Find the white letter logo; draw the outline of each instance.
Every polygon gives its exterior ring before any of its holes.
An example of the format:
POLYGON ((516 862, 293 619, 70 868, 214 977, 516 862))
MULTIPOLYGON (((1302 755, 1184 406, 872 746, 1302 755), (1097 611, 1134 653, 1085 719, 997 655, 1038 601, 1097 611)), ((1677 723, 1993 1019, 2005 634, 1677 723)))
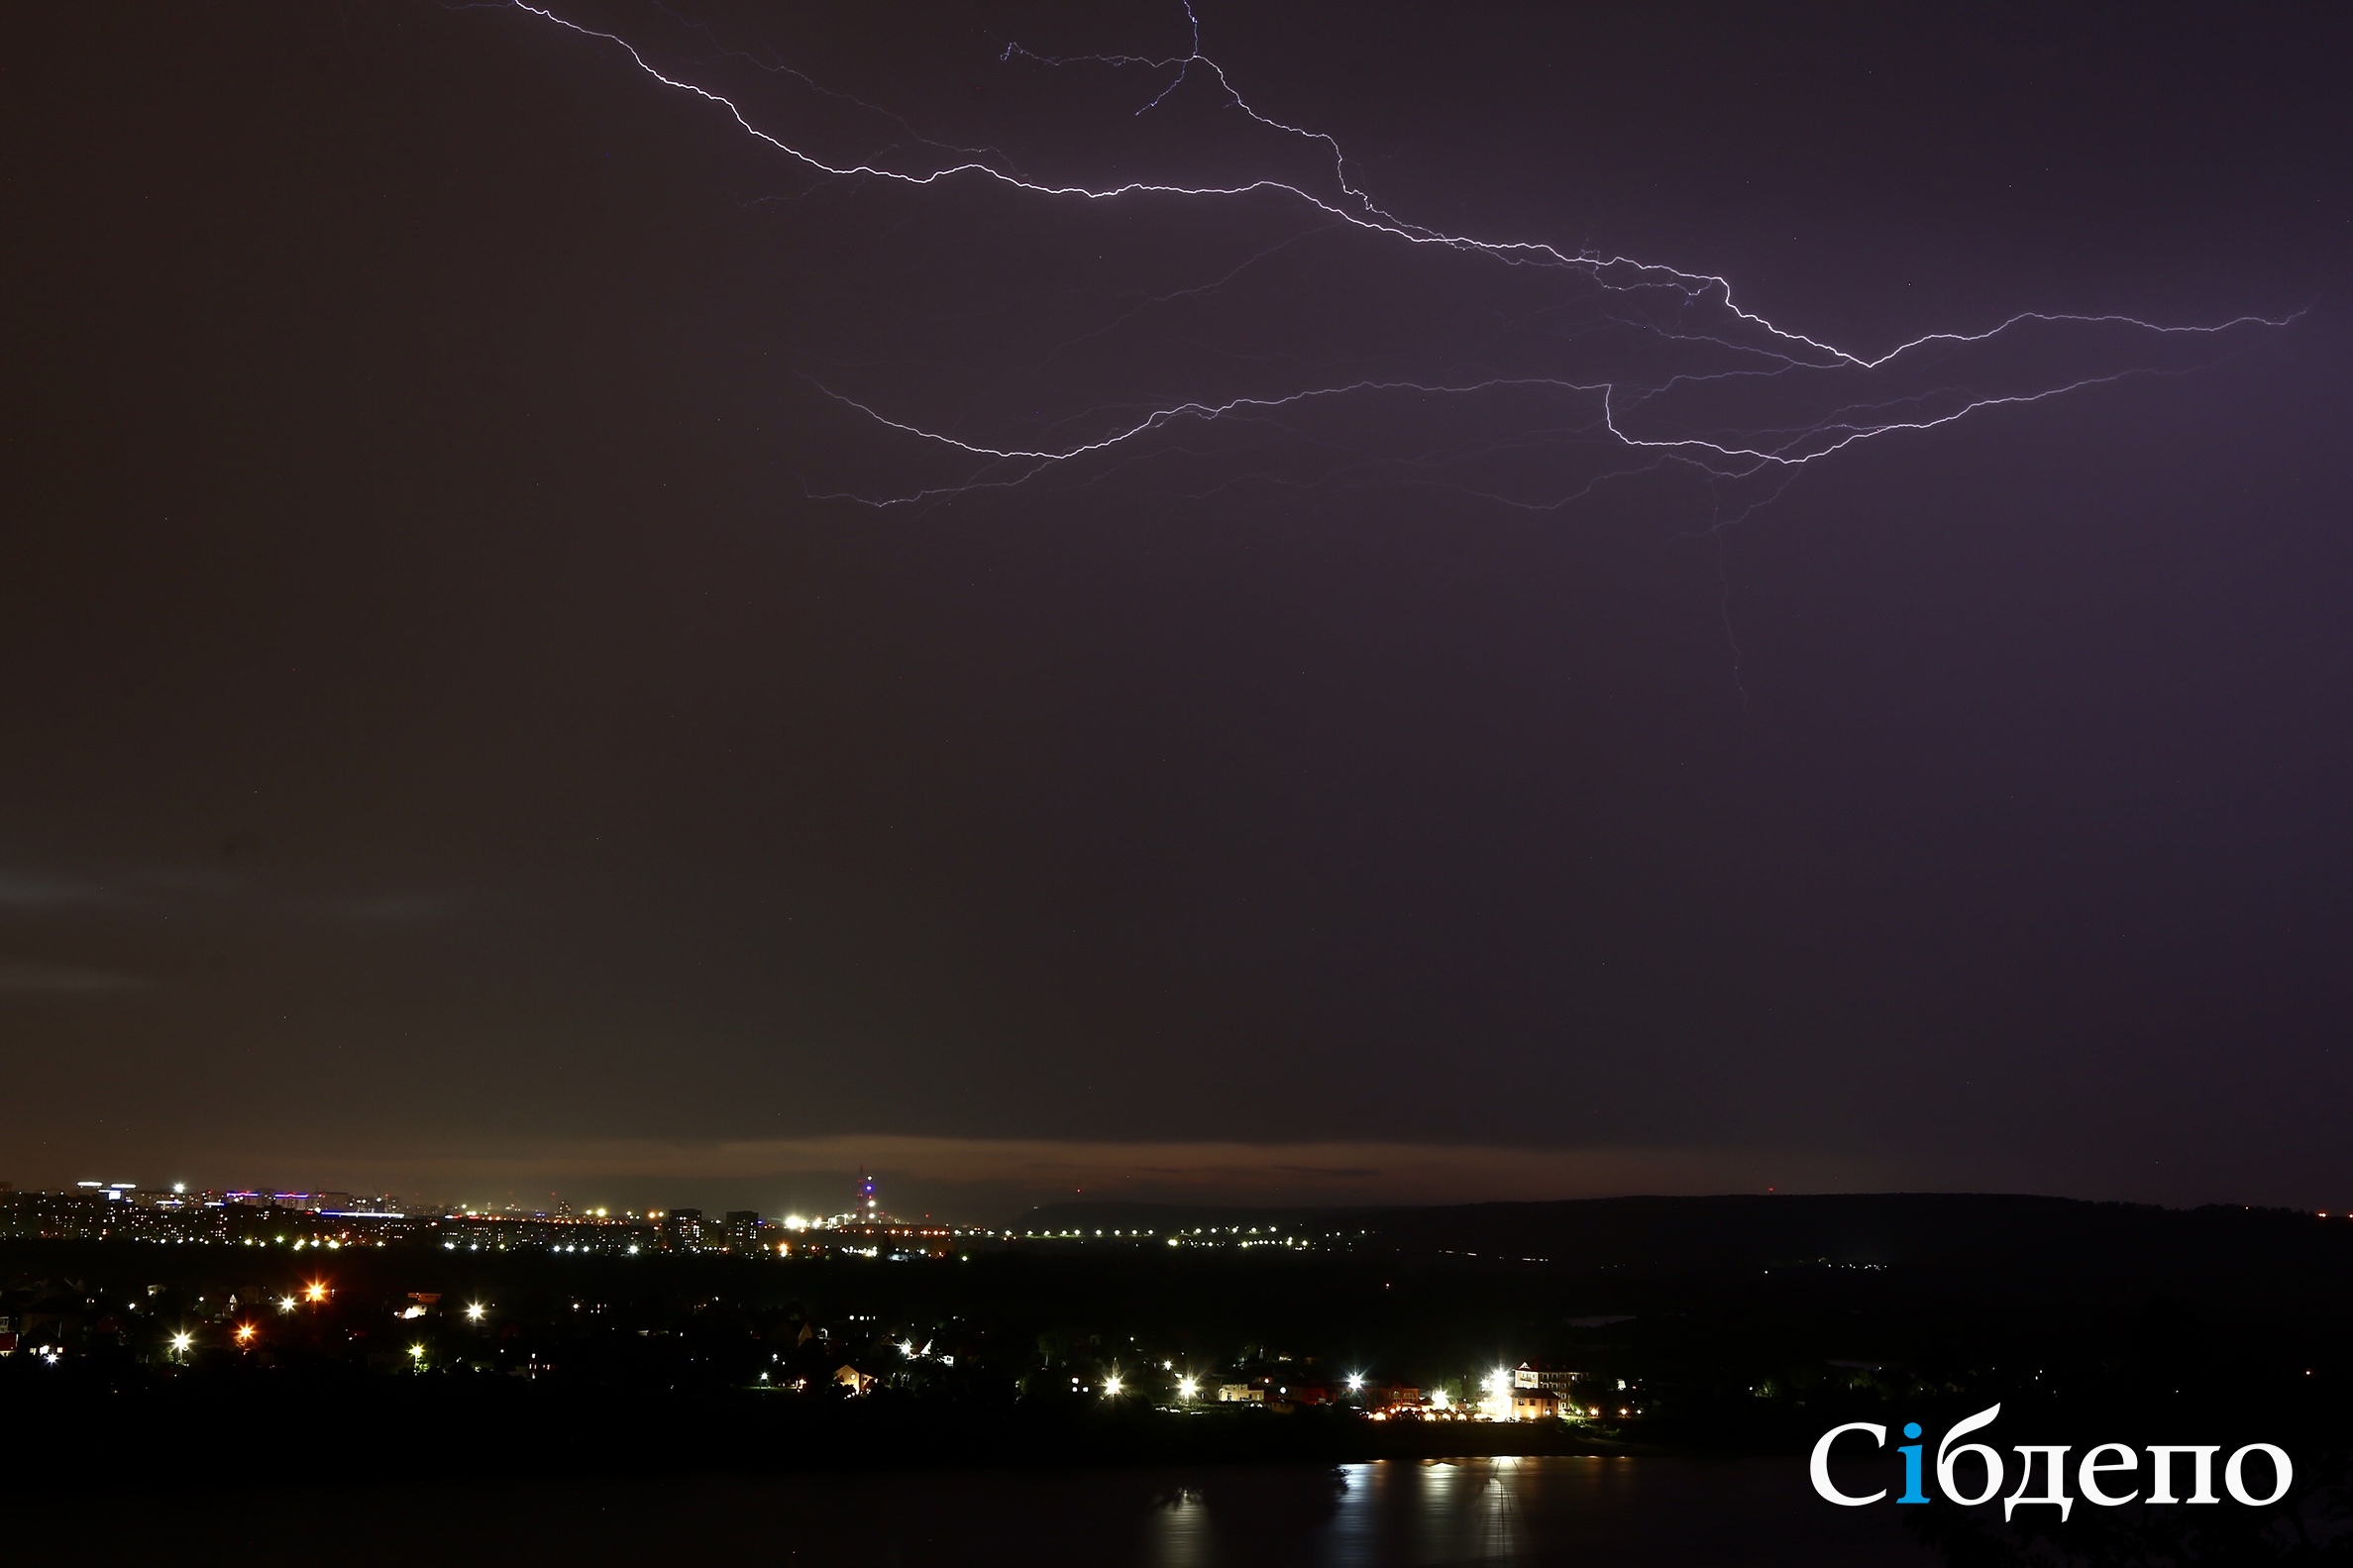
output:
POLYGON ((1954 1502, 1963 1506, 1976 1506, 1990 1500, 1999 1492, 2003 1477, 2003 1461, 1995 1450, 1982 1444, 1966 1444, 1954 1449, 1955 1439, 1990 1425, 1998 1416, 2001 1407, 1997 1404, 1963 1420, 1950 1429, 1940 1442, 1937 1458, 1937 1481, 1944 1494, 1954 1502), (1975 1496, 1964 1496, 1954 1481, 1954 1465, 1962 1456, 1973 1453, 1980 1457, 1987 1471, 1984 1489, 1975 1496))
POLYGON ((2079 1471, 2079 1486, 2084 1495, 2097 1507, 2121 1507, 2139 1498, 2138 1489, 2120 1496, 2107 1493, 2098 1480, 2102 1474, 2137 1470, 2137 1454, 2129 1447, 2120 1443, 2105 1443, 2094 1447, 2085 1456, 2079 1471), (2104 1462, 2102 1456, 2113 1453, 2121 1457, 2113 1462, 2104 1462))
POLYGON ((2293 1465, 2287 1453, 2277 1446, 2265 1442, 2244 1446, 2232 1454, 2225 1467, 2225 1487, 2232 1498, 2241 1504, 2252 1507, 2265 1507, 2277 1502, 2286 1495, 2293 1482, 2293 1465), (2260 1499, 2250 1496, 2244 1485, 2243 1466, 2249 1453, 2268 1454, 2274 1468, 2275 1486, 2269 1495, 2260 1499))
POLYGON ((1814 1490, 1825 1500, 1841 1506, 1860 1507, 1876 1503, 1887 1495, 1884 1489, 1868 1497, 1855 1497, 1840 1493, 1832 1483, 1828 1466, 1830 1450, 1839 1436, 1852 1431, 1863 1431, 1872 1435, 1875 1444, 1884 1445, 1885 1428, 1880 1424, 1857 1421, 1834 1427, 1819 1439, 1812 1450, 1809 1471, 1814 1490))

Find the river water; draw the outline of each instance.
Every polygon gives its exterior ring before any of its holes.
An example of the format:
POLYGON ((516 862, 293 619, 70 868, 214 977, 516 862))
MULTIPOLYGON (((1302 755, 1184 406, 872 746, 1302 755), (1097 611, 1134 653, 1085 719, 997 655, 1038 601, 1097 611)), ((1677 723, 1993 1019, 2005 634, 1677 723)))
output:
POLYGON ((1278 1564, 1328 1568, 1418 1568, 1479 1564, 1573 1564, 1583 1568, 1927 1568, 1937 1560, 1910 1541, 1891 1507, 1845 1510, 1821 1502, 1807 1485, 1801 1461, 1568 1457, 1154 1470, 1131 1469, 838 1471, 783 1476, 396 1483, 363 1478, 399 1466, 400 1455, 291 1453, 258 1458, 286 1478, 272 1485, 234 1460, 221 1485, 134 1460, 101 1490, 9 1499, 12 1557, 27 1562, 292 1565, 521 1565, 779 1564, 895 1568, 1069 1565, 1194 1568, 1278 1564))

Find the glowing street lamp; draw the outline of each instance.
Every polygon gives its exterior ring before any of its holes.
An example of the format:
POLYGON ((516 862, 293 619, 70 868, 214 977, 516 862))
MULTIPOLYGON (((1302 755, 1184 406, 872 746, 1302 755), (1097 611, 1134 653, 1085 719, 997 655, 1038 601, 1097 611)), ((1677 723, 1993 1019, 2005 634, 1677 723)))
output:
POLYGON ((1360 1394, 1363 1390, 1366 1378, 1361 1374, 1351 1374, 1346 1379, 1346 1387, 1349 1393, 1360 1394))
POLYGON ((481 1321, 487 1313, 485 1305, 478 1302, 469 1304, 465 1309, 465 1315, 470 1322, 478 1323, 481 1321))
POLYGON ((421 1366, 427 1353, 427 1347, 422 1343, 414 1343, 408 1349, 413 1363, 421 1366))
POLYGON ((250 1345, 256 1336, 258 1331, 256 1325, 250 1322, 243 1322, 236 1328, 234 1337, 240 1346, 250 1345))
POLYGON ((1177 1389, 1180 1400, 1190 1401, 1197 1397, 1198 1389, 1198 1382, 1193 1376, 1186 1376, 1179 1379, 1177 1389))
POLYGON ((1116 1398, 1122 1393, 1123 1386, 1123 1381, 1119 1375, 1113 1375, 1106 1378, 1103 1385, 1103 1394, 1108 1398, 1116 1398))
POLYGON ((185 1355, 192 1345, 193 1338, 192 1333, 183 1330, 172 1335, 169 1342, 173 1353, 177 1355, 185 1355))
POLYGON ((280 1297, 277 1305, 280 1311, 286 1313, 292 1312, 298 1305, 296 1298, 290 1295, 280 1297))
POLYGON ((326 1283, 320 1280, 313 1280, 307 1284, 304 1293, 304 1300, 314 1305, 323 1303, 328 1299, 329 1289, 326 1283))

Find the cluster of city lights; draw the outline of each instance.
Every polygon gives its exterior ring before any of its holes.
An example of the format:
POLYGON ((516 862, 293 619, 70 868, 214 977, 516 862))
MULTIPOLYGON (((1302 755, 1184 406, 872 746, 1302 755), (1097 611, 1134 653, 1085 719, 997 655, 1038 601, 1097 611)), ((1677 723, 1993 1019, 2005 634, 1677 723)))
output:
MULTIPOLYGON (((1525 1367, 1518 1373, 1498 1365, 1473 1380, 1485 1397, 1467 1405, 1439 1386, 1423 1397, 1419 1390, 1381 1387, 1372 1407, 1359 1412, 1375 1420, 1421 1416, 1449 1420, 1509 1421, 1555 1411, 1570 1418, 1600 1418, 1603 1407, 1569 1406, 1545 1393, 1532 1396, 1529 1409, 1515 1404, 1515 1382, 1535 1388, 1525 1367)), ((1222 1386, 1213 1403, 1256 1408, 1284 1400, 1325 1398, 1310 1388, 1272 1387, 1261 1377, 1249 1383, 1222 1386)), ((313 1279, 275 1302, 281 1314, 329 1303, 335 1292, 327 1279, 313 1279)), ((1188 1407, 1205 1402, 1205 1379, 1193 1371, 1178 1372, 1174 1360, 1159 1364, 1172 1377, 1176 1405, 1188 1407)), ((1115 1367, 1103 1373, 1093 1389, 1104 1400, 1121 1400, 1135 1391, 1129 1374, 1115 1367)), ((905 1335, 890 1343, 908 1361, 933 1360, 952 1367, 956 1358, 905 1335)), ((198 1344, 196 1332, 183 1327, 167 1335, 169 1355, 184 1362, 198 1344)), ((231 1332, 236 1347, 250 1350, 261 1338, 260 1325, 250 1320, 237 1322, 231 1332)), ((421 1339, 407 1344, 408 1366, 424 1371, 432 1359, 431 1345, 421 1339)), ((1347 1372, 1341 1380, 1347 1395, 1362 1399, 1372 1390, 1365 1372, 1347 1372)), ((492 1305, 480 1300, 467 1302, 461 1309, 466 1322, 479 1325, 487 1319, 492 1305)), ((53 1366, 59 1359, 58 1346, 36 1346, 31 1352, 53 1366)), ((423 1316, 432 1298, 422 1298, 398 1316, 423 1316)), ((760 1384, 774 1387, 769 1371, 757 1374, 760 1384)), ((1632 1406, 1615 1411, 1621 1418, 1635 1414, 1632 1406)), ((1085 1386, 1074 1376, 1071 1390, 1078 1393, 1085 1386)), ((805 1388, 805 1378, 785 1386, 805 1388)))
MULTIPOLYGON (((274 1304, 281 1314, 291 1314, 305 1305, 320 1306, 331 1300, 333 1290, 328 1281, 315 1279, 305 1283, 299 1296, 289 1294, 278 1297, 274 1304)), ((238 1322, 231 1331, 231 1339, 241 1349, 251 1348, 260 1338, 260 1325, 250 1319, 238 1322)), ((167 1342, 172 1356, 184 1357, 195 1347, 196 1339, 193 1330, 182 1329, 170 1334, 167 1342)), ((473 1325, 485 1321, 490 1309, 488 1303, 469 1302, 463 1309, 464 1318, 473 1325)), ((421 1317, 427 1313, 421 1302, 396 1314, 403 1318, 421 1317)), ((413 1361, 421 1365, 427 1353, 427 1346, 420 1343, 411 1345, 409 1353, 413 1361)), ((53 1363, 57 1357, 52 1354, 45 1358, 53 1363)))
MULTIPOLYGON (((421 1240, 450 1252, 532 1252, 649 1256, 680 1250, 736 1252, 773 1258, 833 1255, 905 1261, 945 1255, 939 1242, 1010 1239, 1010 1234, 985 1228, 901 1221, 882 1212, 869 1188, 858 1210, 816 1217, 796 1213, 765 1222, 753 1215, 746 1235, 733 1223, 687 1219, 684 1235, 671 1234, 683 1211, 617 1209, 601 1205, 553 1213, 465 1202, 445 1207, 395 1207, 379 1202, 321 1207, 316 1194, 246 1189, 189 1195, 183 1182, 167 1193, 139 1189, 135 1184, 82 1182, 75 1192, 53 1196, 88 1203, 61 1216, 64 1233, 166 1245, 227 1246, 336 1252, 421 1240), (155 1233, 154 1225, 193 1227, 195 1233, 155 1233), (256 1218, 269 1229, 248 1228, 256 1218)), ((53 1195, 20 1194, 11 1201, 42 1200, 53 1195)))

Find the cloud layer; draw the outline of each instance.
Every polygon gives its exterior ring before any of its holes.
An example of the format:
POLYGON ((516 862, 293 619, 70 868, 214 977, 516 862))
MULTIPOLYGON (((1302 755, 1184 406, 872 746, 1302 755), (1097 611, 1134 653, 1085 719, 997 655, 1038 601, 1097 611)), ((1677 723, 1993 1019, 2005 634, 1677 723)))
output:
POLYGON ((140 989, 150 983, 143 978, 100 969, 22 959, 0 959, 0 993, 61 994, 103 993, 140 989))

